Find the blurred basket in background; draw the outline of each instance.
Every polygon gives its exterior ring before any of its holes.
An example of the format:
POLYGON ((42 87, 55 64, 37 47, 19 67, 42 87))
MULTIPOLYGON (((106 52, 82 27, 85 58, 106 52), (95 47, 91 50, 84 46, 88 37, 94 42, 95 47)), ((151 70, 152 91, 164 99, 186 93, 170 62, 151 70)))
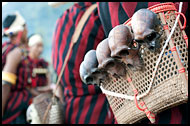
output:
POLYGON ((57 97, 55 97, 54 101, 52 101, 53 99, 52 100, 53 93, 49 92, 45 92, 47 93, 43 93, 37 96, 33 99, 33 103, 38 114, 39 118, 39 120, 40 120, 42 124, 63 124, 63 118, 64 120, 63 111, 63 107, 61 103, 57 97), (44 122, 43 118, 44 120, 44 115, 48 106, 51 101, 53 103, 51 107, 49 113, 48 111, 47 117, 44 123, 43 120, 44 122))
MULTIPOLYGON (((186 103, 188 100, 188 82, 187 78, 188 74, 188 39, 183 27, 179 20, 176 28, 165 50, 161 60, 158 67, 150 92, 145 96, 139 99, 144 101, 139 103, 141 104, 137 104, 143 108, 143 104, 145 104, 149 111, 155 114, 159 113, 165 110, 183 103, 186 103)), ((152 74, 155 68, 156 63, 160 53, 171 30, 174 25, 177 15, 179 14, 173 3, 161 3, 163 4, 158 4, 148 8, 150 10, 156 13, 159 19, 162 23, 164 31, 161 38, 161 47, 159 53, 154 54, 147 49, 143 58, 144 66, 144 71, 139 71, 131 73, 128 73, 132 81, 138 92, 139 97, 148 90, 152 76, 152 74)), ((118 123, 121 124, 131 123, 135 123, 147 117, 145 113, 137 108, 134 100, 130 100, 113 96, 106 94, 110 105, 118 123)), ((112 91, 113 92, 131 96, 135 96, 134 95, 133 89, 127 80, 123 78, 118 78, 116 81, 113 77, 110 82, 106 81, 101 84, 102 88, 108 91, 112 91)), ((130 25, 130 19, 123 24, 130 25)), ((180 13, 184 18, 184 15, 180 13)))

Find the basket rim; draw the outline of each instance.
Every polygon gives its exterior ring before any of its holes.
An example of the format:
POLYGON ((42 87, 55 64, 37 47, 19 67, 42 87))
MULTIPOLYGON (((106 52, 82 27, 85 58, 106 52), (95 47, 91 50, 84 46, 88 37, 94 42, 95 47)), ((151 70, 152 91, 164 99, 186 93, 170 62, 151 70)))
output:
MULTIPOLYGON (((146 9, 148 9, 152 11, 157 14, 158 13, 167 11, 171 10, 169 11, 177 11, 177 10, 174 3, 170 2, 166 2, 168 3, 162 3, 154 5, 146 9)), ((131 25, 130 22, 132 18, 133 17, 130 18, 122 24, 126 25, 131 25)))

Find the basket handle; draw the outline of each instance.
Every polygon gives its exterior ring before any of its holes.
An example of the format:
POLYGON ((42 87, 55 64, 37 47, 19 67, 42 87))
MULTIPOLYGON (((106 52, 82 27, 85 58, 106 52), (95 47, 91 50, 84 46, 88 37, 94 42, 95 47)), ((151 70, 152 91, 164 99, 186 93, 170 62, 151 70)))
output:
POLYGON ((182 16, 184 19, 184 23, 182 28, 180 29, 184 30, 186 27, 186 18, 184 14, 180 12, 177 12, 174 14, 178 15, 178 14, 182 15, 182 16))

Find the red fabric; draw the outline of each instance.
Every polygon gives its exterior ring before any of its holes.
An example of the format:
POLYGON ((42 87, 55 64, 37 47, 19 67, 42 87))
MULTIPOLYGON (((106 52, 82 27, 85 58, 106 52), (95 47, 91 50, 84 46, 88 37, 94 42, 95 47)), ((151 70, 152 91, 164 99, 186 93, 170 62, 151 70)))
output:
MULTIPOLYGON (((66 65, 65 70, 61 79, 62 88, 64 92, 63 100, 66 102, 65 109, 65 123, 73 124, 80 123, 86 123, 84 124, 93 123, 104 123, 105 119, 107 123, 112 123, 114 118, 106 118, 109 105, 106 99, 105 95, 102 95, 101 90, 97 86, 91 85, 87 85, 83 83, 80 78, 79 71, 80 64, 83 59, 85 54, 91 49, 95 49, 99 42, 103 40, 105 36, 103 30, 103 28, 99 19, 97 10, 95 9, 85 23, 81 33, 78 40, 72 49, 71 54, 69 58, 68 64, 66 65), (100 97, 103 102, 100 102, 100 97), (92 123, 91 118, 94 118, 92 123)), ((79 2, 64 12, 64 14, 60 17, 56 27, 56 33, 54 37, 53 47, 52 51, 53 61, 54 68, 58 75, 59 75, 62 66, 66 57, 71 40, 72 36, 79 21, 82 15, 88 7, 87 8, 88 3, 79 2), (65 23, 67 25, 61 25, 65 23), (61 29, 58 28, 61 27, 61 29), (76 9, 76 14, 75 12, 76 9)), ((113 113, 111 113, 111 117, 113 117, 113 113)))
MULTIPOLYGON (((137 3, 138 2, 122 2, 122 6, 129 18, 133 16, 137 3), (129 10, 129 8, 130 8, 130 9, 129 10)), ((151 3, 152 3, 152 2, 151 1, 151 3)), ((159 2, 158 1, 158 3, 159 3, 159 2)))
MULTIPOLYGON (((91 115, 97 114, 97 116, 91 116, 90 123, 95 123, 96 121, 97 119, 98 121, 98 118, 101 113, 101 109, 98 109, 103 107, 103 104, 105 100, 102 96, 104 94, 98 96, 98 101, 96 102, 100 104, 96 104, 96 107, 95 105, 94 109, 92 113, 94 113, 91 115)), ((106 119, 107 121, 107 118, 106 119)))
MULTIPOLYGON (((66 107, 66 111, 65 109, 66 113, 65 111, 66 114, 65 119, 65 123, 68 123, 68 116, 66 115, 69 115, 69 111, 71 103, 70 105, 69 103, 66 107)), ((73 98, 68 98, 67 102, 70 103, 72 99, 73 98)))
MULTIPOLYGON (((87 46, 89 37, 90 37, 90 32, 88 31, 92 31, 92 26, 93 28, 94 24, 93 20, 95 20, 99 17, 95 17, 93 13, 93 16, 90 17, 89 22, 84 28, 83 32, 82 33, 83 38, 82 36, 81 40, 83 43, 84 44, 80 44, 78 48, 80 49, 78 50, 76 55, 75 64, 76 64, 73 70, 73 73, 76 73, 74 74, 75 80, 80 76, 78 71, 84 55, 85 55, 85 50, 87 46)), ((84 95, 83 92, 83 90, 79 89, 82 88, 82 83, 81 81, 77 81, 79 82, 75 83, 75 86, 78 87, 78 90, 77 95, 80 96, 84 95)))
MULTIPOLYGON (((59 58, 59 60, 60 58, 61 60, 63 56, 63 52, 65 49, 66 41, 64 41, 64 37, 68 36, 68 35, 70 31, 69 30, 71 27, 73 23, 73 22, 71 19, 68 23, 68 25, 66 25, 65 29, 62 35, 62 41, 60 46, 59 55, 60 53, 59 58)), ((59 75, 60 74, 63 63, 63 62, 64 61, 60 60, 60 62, 58 66, 58 71, 59 69, 58 74, 59 75)), ((73 17, 76 13, 77 8, 74 8, 74 9, 69 18, 73 17)))
POLYGON ((119 10, 119 7, 120 3, 118 2, 110 2, 108 3, 109 7, 109 11, 112 12, 110 16, 111 16, 111 20, 114 21, 112 23, 112 27, 114 27, 120 24, 118 18, 114 18, 117 17, 118 17, 118 11, 114 11, 117 10, 119 10))
POLYGON ((171 109, 171 117, 170 124, 181 124, 182 117, 181 112, 180 112, 178 107, 175 107, 171 109))
POLYGON ((17 108, 21 103, 23 99, 23 95, 24 94, 20 93, 18 99, 17 97, 17 102, 16 103, 12 109, 13 110, 17 108))
POLYGON ((80 98, 78 98, 74 101, 73 106, 73 110, 76 110, 74 111, 73 111, 72 115, 72 119, 71 120, 75 121, 72 123, 76 124, 76 117, 79 110, 79 106, 78 108, 79 104, 80 98))
POLYGON ((88 110, 89 112, 89 107, 91 106, 89 106, 91 102, 92 98, 93 97, 87 96, 89 97, 86 97, 83 107, 83 111, 79 119, 79 124, 84 124, 85 119, 87 115, 88 110))

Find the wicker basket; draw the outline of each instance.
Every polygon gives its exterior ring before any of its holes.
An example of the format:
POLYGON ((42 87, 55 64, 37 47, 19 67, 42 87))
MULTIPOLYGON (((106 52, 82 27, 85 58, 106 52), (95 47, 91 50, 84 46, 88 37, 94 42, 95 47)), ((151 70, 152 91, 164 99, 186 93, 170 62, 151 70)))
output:
MULTIPOLYGON (((145 112, 141 111, 136 107, 140 106, 142 108, 144 107, 142 103, 144 102, 144 104, 150 112, 154 113, 155 115, 165 110, 183 103, 187 102, 188 98, 188 82, 187 78, 188 74, 188 42, 187 37, 184 30, 181 25, 180 21, 179 21, 171 39, 170 38, 169 44, 166 48, 161 60, 155 77, 154 82, 149 93, 145 96, 136 101, 140 104, 135 104, 134 100, 130 100, 113 96, 106 94, 106 96, 118 123, 121 124, 135 123, 147 117, 146 116, 145 112)), ((111 78, 111 81, 106 81, 101 84, 102 88, 108 91, 112 91, 113 92, 131 96, 135 96, 134 95, 133 89, 130 83, 134 85, 138 92, 138 95, 141 95, 146 92, 150 85, 150 81, 152 77, 152 74, 155 68, 156 62, 163 47, 164 43, 168 37, 171 30, 175 22, 176 17, 177 17, 176 13, 177 9, 175 7, 173 3, 163 3, 147 8, 156 13, 159 18, 162 22, 164 31, 161 38, 161 44, 160 53, 155 54, 146 49, 143 59, 144 63, 144 71, 140 71, 128 73, 132 80, 131 82, 124 78, 114 79, 116 78, 111 78)), ((123 24, 130 25, 131 18, 123 24)))
MULTIPOLYGON (((55 97, 55 100, 54 100, 50 110, 47 115, 47 117, 45 121, 45 124, 63 124, 63 117, 64 119, 63 112, 63 108, 61 103, 57 97, 55 97)), ((44 115, 48 106, 51 101, 52 103, 52 98, 53 94, 50 92, 45 92, 47 93, 43 93, 37 96, 33 99, 33 103, 36 109, 36 110, 38 113, 39 118, 42 123, 43 123, 43 121, 44 115)))

